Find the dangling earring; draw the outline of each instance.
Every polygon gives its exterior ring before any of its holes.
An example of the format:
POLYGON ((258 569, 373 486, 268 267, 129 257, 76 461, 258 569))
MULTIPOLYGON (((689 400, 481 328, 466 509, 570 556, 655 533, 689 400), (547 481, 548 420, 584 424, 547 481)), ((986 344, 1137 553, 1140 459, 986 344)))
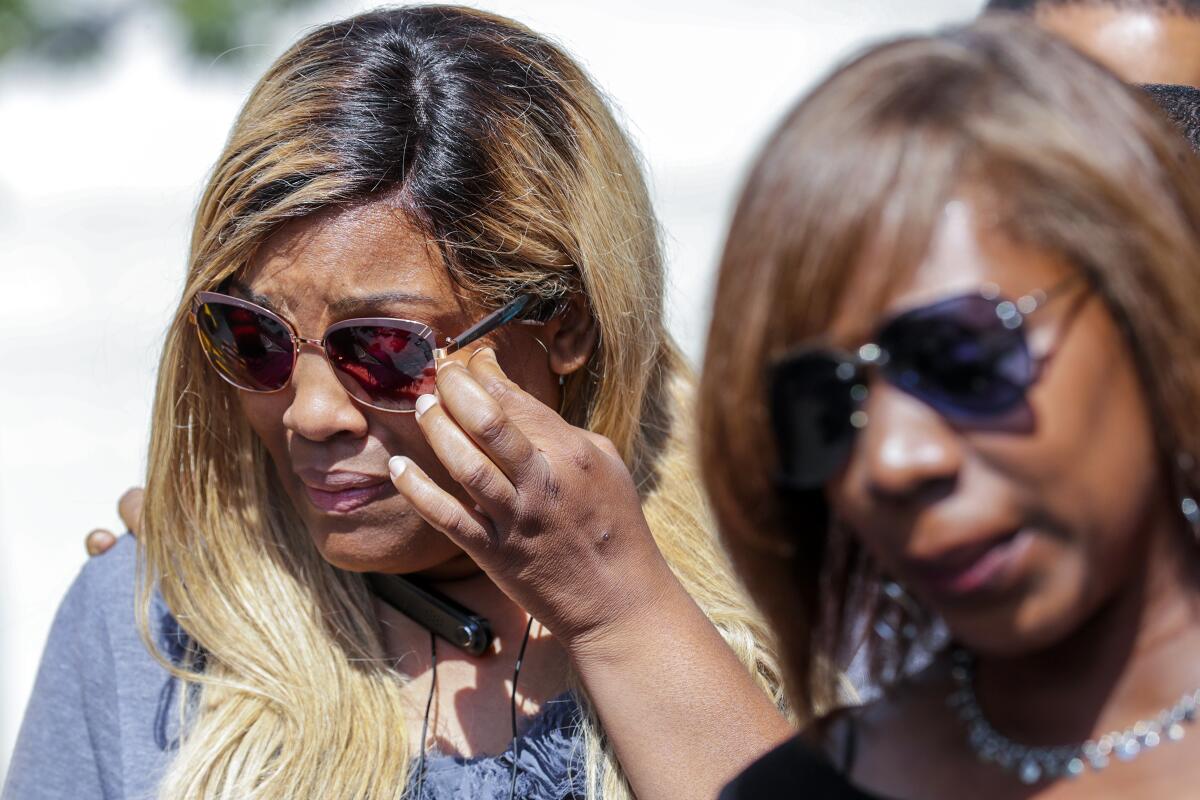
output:
POLYGON ((1198 544, 1200 544, 1200 505, 1194 497, 1186 496, 1180 502, 1180 510, 1191 529, 1193 537, 1198 544))
POLYGON ((897 582, 886 578, 881 584, 882 604, 872 630, 882 643, 882 648, 874 653, 879 671, 879 680, 883 686, 895 685, 921 669, 927 662, 928 655, 941 649, 948 640, 948 633, 939 618, 931 614, 897 582))
POLYGON ((1191 529, 1194 540, 1200 545, 1200 504, 1188 489, 1190 482, 1187 478, 1193 471, 1195 467, 1195 459, 1188 453, 1177 453, 1176 459, 1178 494, 1180 496, 1179 509, 1191 529))
POLYGON ((901 640, 911 643, 917 639, 920 633, 920 622, 927 616, 913 597, 898 583, 889 579, 882 583, 881 590, 889 606, 875 623, 875 631, 882 638, 890 642, 901 640))
MULTIPOLYGON (((548 346, 538 337, 534 335, 534 339, 543 349, 547 355, 547 366, 551 373, 557 375, 557 381, 560 389, 565 386, 566 380, 566 375, 561 373, 555 373, 553 367, 550 362, 550 352, 548 346)), ((562 416, 564 411, 566 398, 564 393, 560 400, 560 406, 558 410, 559 415, 562 416)))
MULTIPOLYGON (((546 343, 536 336, 533 336, 534 340, 541 346, 547 355, 548 359, 547 365, 549 370, 554 374, 554 370, 550 363, 550 352, 546 343)), ((564 374, 557 374, 558 384, 561 387, 565 385, 566 377, 564 374)))

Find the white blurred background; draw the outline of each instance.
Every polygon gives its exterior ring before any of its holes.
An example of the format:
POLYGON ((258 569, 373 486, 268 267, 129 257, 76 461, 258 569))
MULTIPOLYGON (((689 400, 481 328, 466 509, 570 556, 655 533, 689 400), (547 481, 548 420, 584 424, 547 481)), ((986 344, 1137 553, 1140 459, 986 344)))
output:
MULTIPOLYGON (((255 76, 308 26, 369 8, 372 2, 317 2, 271 19, 258 43, 222 58, 191 56, 170 20, 148 3, 115 26, 111 43, 95 60, 65 68, 32 58, 0 62, 0 452, 0 784, 57 602, 85 559, 83 535, 96 525, 118 529, 115 502, 125 487, 142 482, 156 360, 165 323, 180 290, 191 216, 205 177, 255 76)), ((788 105, 840 60, 878 37, 969 19, 983 0, 622 0, 496 0, 480 6, 516 18, 567 45, 615 100, 646 157, 669 254, 671 327, 693 359, 700 355, 717 252, 740 180, 756 148, 788 105)), ((105 0, 81 0, 81 5, 114 6, 105 0)))

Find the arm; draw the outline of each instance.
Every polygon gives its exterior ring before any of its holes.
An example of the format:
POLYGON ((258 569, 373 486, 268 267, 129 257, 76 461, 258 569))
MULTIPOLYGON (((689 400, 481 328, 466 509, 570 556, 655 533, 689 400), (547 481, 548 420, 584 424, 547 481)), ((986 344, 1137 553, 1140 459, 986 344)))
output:
POLYGON ((45 648, 32 693, 19 733, 2 794, 3 800, 37 800, 41 798, 110 798, 120 796, 116 789, 117 777, 103 767, 108 762, 100 757, 97 748, 119 740, 114 710, 106 701, 116 699, 95 693, 97 681, 112 673, 112 663, 95 644, 103 641, 103 629, 99 629, 84 574, 77 578, 59 607, 45 648))
POLYGON ((490 351, 482 350, 466 365, 448 365, 438 372, 439 402, 424 397, 418 404, 418 423, 440 460, 476 503, 472 509, 441 489, 410 459, 395 459, 393 483, 414 509, 466 551, 510 597, 547 626, 567 648, 639 799, 713 798, 729 778, 790 733, 786 722, 675 578, 650 534, 633 480, 610 441, 574 427, 505 378, 490 351))
POLYGON ((766 751, 794 733, 696 604, 668 571, 660 598, 593 634, 568 643, 568 650, 638 798, 713 798, 728 781, 766 751))

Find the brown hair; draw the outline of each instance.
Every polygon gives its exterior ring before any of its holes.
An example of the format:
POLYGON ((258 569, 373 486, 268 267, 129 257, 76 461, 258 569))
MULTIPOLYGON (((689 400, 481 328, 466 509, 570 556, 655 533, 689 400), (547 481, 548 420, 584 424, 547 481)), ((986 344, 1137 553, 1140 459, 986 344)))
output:
MULTIPOLYGON (((1160 451, 1200 453, 1200 167, 1180 137, 1143 98, 1067 45, 1015 19, 993 19, 935 36, 907 38, 874 48, 836 72, 789 114, 756 162, 738 205, 722 260, 700 396, 702 469, 724 539, 741 574, 776 630, 797 714, 817 714, 839 704, 836 664, 863 644, 870 648, 872 677, 879 682, 906 653, 886 647, 872 625, 880 610, 878 573, 864 552, 831 522, 823 497, 782 494, 771 479, 778 460, 768 418, 764 370, 774 357, 825 330, 853 271, 869 257, 869 288, 853 301, 867 311, 879 308, 890 284, 922 261, 943 207, 960 193, 983 194, 998 211, 998 223, 1013 238, 1063 254, 1090 278, 1132 345, 1159 420, 1160 451)), ((1200 476, 1192 467, 1185 478, 1191 492, 1200 489, 1200 476)))

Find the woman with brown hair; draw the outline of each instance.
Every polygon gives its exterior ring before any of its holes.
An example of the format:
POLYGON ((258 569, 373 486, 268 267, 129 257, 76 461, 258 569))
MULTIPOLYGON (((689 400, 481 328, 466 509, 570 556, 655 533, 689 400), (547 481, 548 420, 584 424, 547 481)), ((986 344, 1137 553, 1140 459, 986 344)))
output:
POLYGON ((842 775, 840 786, 907 800, 1180 796, 1200 782, 1200 733, 1192 726, 1200 699, 1200 468, 1200 167, 1186 144, 1145 98, 1064 44, 1015 21, 996 20, 937 36, 910 38, 875 48, 829 78, 788 116, 753 169, 727 239, 701 388, 703 468, 720 526, 738 569, 778 633, 796 713, 816 721, 800 739, 777 749, 726 790, 729 798, 800 795, 820 769, 804 747, 821 749, 842 775), (870 696, 854 698, 840 677, 855 655, 870 696))
POLYGON ((691 376, 663 322, 664 277, 655 223, 638 159, 595 84, 561 49, 512 21, 465 8, 421 6, 372 12, 314 29, 271 66, 246 103, 199 205, 185 285, 163 349, 139 534, 89 563, 60 609, 13 759, 4 797, 319 798, 711 798, 732 775, 789 733, 778 707, 776 667, 762 624, 739 589, 712 532, 689 447, 691 376))

